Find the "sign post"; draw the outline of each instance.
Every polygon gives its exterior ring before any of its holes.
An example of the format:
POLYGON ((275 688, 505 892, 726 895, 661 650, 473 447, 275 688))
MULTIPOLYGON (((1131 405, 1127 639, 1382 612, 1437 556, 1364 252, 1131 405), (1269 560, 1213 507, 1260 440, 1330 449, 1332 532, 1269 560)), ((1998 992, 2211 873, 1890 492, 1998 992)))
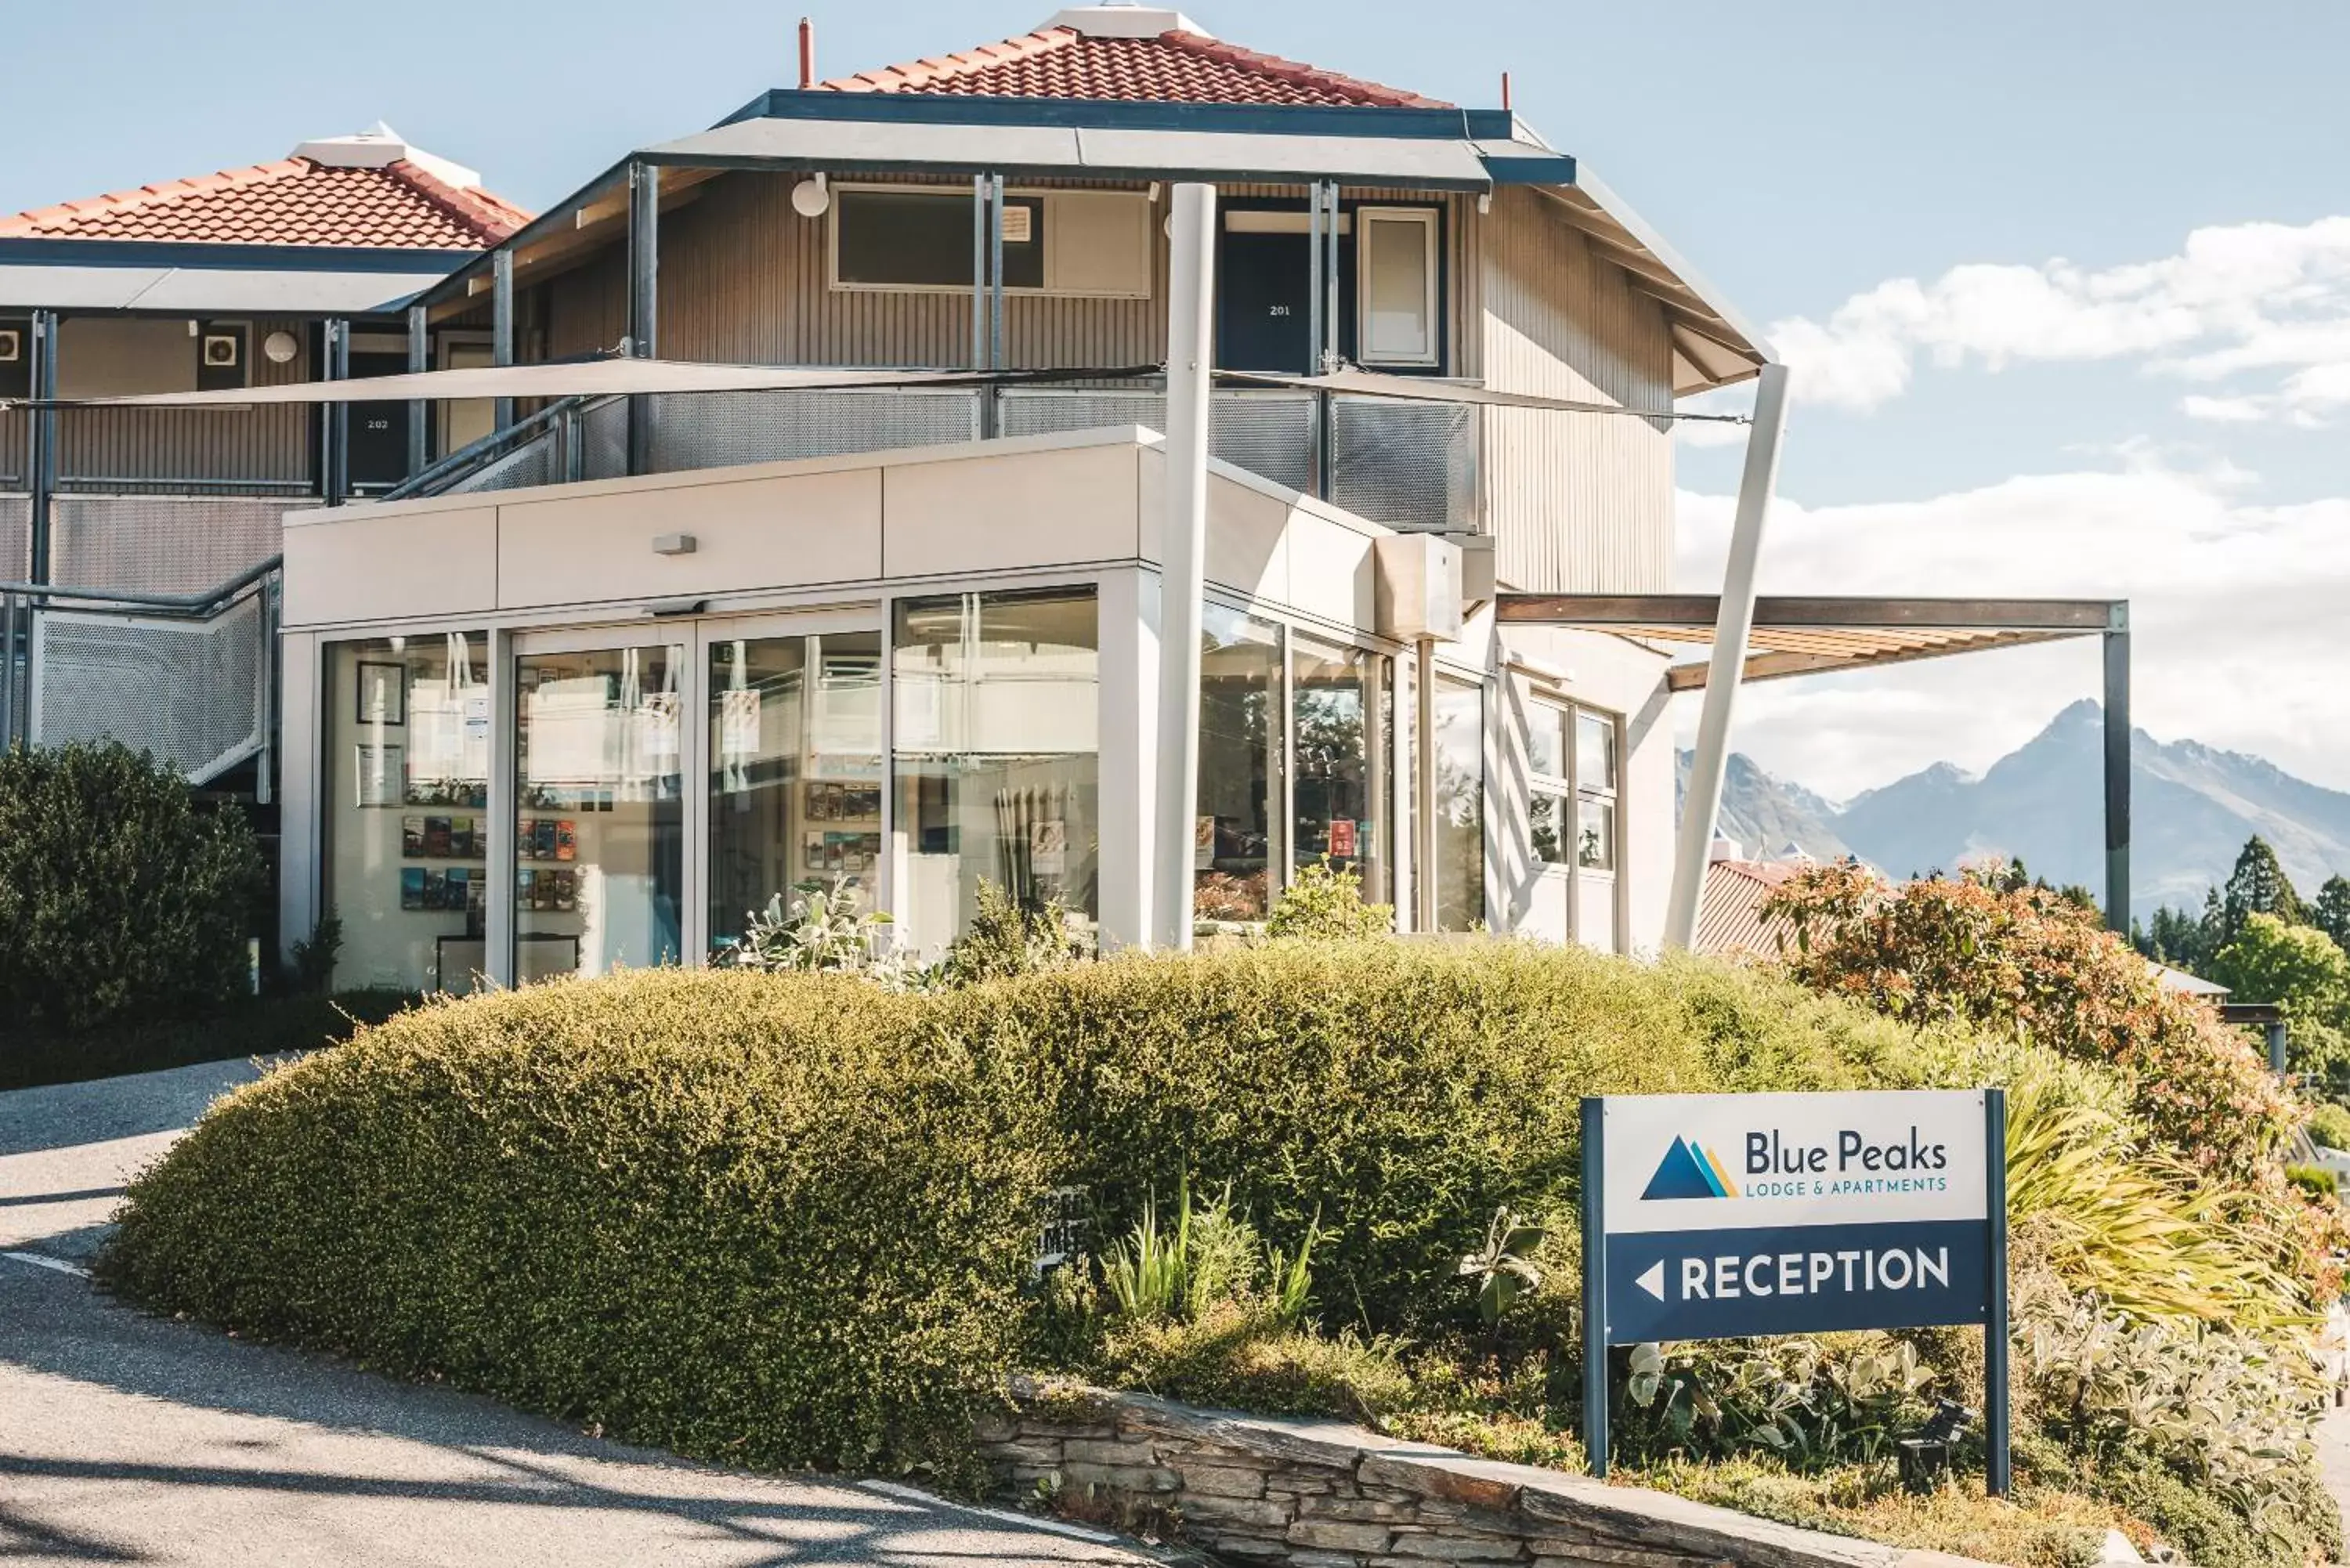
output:
POLYGON ((1968 1324, 1984 1328, 1989 1491, 2002 1495, 2009 1485, 2003 1093, 1994 1090, 1588 1097, 1583 1100, 1585 1435, 1593 1474, 1605 1476, 1608 1459, 1608 1346, 1652 1342, 1968 1324))

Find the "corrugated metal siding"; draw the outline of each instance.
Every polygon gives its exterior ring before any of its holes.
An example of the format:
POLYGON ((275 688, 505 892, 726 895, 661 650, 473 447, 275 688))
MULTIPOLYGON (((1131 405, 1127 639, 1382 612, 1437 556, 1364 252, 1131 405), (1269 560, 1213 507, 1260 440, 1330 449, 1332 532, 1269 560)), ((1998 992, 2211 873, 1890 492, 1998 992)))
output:
MULTIPOLYGON (((1497 535, 1497 571, 1504 582, 1533 592, 1666 592, 1672 564, 1672 454, 1669 428, 1637 419, 1486 409, 1481 487, 1487 528, 1497 535)), ((1582 235, 1548 210, 1548 198, 1523 188, 1500 191, 1474 234, 1482 319, 1480 369, 1487 384, 1497 389, 1618 403, 1659 412, 1670 409, 1670 347, 1663 308, 1631 287, 1626 274, 1596 258, 1582 235)))
MULTIPOLYGON (((57 414, 60 488, 171 490, 172 481, 207 480, 233 489, 234 482, 288 485, 308 482, 316 410, 300 407, 263 407, 239 410, 67 409, 57 414)), ((248 339, 253 385, 268 386, 311 380, 310 327, 300 319, 256 317, 251 319, 248 339), (265 337, 278 329, 291 333, 300 347, 294 358, 284 365, 272 363, 261 350, 265 337)))

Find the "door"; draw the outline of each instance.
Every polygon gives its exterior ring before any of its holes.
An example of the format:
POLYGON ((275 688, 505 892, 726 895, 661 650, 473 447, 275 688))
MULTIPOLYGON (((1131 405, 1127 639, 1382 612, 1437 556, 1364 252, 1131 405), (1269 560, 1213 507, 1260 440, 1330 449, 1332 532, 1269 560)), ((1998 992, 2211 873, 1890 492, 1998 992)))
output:
MULTIPOLYGON (((404 401, 354 403, 349 410, 348 473, 354 493, 387 490, 407 478, 408 441, 411 406, 404 401)), ((408 366, 404 352, 362 351, 355 348, 349 357, 350 377, 359 379, 405 373, 408 366)))
POLYGON ((882 729, 882 639, 877 618, 853 614, 704 620, 700 630, 707 733, 707 914, 703 950, 715 960, 738 944, 749 919, 780 898, 786 908, 804 888, 839 889, 862 911, 881 907, 887 799, 882 729))
POLYGON ((691 624, 671 628, 529 634, 517 639, 515 678, 515 977, 523 981, 572 971, 588 975, 681 961, 688 902, 687 779, 694 680, 691 624))
MULTIPOLYGON (((1222 369, 1305 373, 1315 368, 1312 314, 1314 280, 1307 212, 1301 206, 1283 209, 1232 208, 1222 213, 1218 248, 1218 337, 1215 364, 1222 369)), ((1339 353, 1352 358, 1354 335, 1352 320, 1354 259, 1351 214, 1341 214, 1339 245, 1339 353)))

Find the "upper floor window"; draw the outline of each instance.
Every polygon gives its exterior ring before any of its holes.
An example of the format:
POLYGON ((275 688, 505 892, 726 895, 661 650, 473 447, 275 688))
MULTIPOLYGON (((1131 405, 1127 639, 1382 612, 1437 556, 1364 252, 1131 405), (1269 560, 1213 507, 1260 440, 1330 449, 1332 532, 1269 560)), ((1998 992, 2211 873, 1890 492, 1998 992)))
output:
POLYGON ((1531 788, 1529 819, 1535 857, 1543 863, 1602 872, 1614 870, 1619 857, 1617 797, 1618 750, 1617 717, 1596 710, 1538 701, 1532 709, 1527 750, 1531 788))
POLYGON ((1433 367, 1439 363, 1439 275, 1438 254, 1439 213, 1430 209, 1365 207, 1356 209, 1359 361, 1365 365, 1433 367))
MULTIPOLYGON (((1003 214, 1003 287, 1010 293, 1143 298, 1150 294, 1154 238, 1149 200, 1141 192, 1007 192, 1003 214)), ((968 191, 937 187, 836 186, 830 223, 832 286, 841 289, 962 292, 974 287, 973 199, 968 191)))

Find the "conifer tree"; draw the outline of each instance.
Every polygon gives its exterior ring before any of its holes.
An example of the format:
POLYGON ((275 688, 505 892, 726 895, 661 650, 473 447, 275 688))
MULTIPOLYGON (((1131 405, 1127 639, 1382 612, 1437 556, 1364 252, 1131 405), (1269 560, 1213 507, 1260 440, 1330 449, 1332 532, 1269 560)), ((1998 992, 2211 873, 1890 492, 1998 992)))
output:
POLYGON ((2289 926, 2311 924, 2311 915, 2283 870, 2272 848, 2257 835, 2247 842, 2238 857, 2220 900, 2220 927, 2214 948, 2234 940, 2252 913, 2271 914, 2289 926))

